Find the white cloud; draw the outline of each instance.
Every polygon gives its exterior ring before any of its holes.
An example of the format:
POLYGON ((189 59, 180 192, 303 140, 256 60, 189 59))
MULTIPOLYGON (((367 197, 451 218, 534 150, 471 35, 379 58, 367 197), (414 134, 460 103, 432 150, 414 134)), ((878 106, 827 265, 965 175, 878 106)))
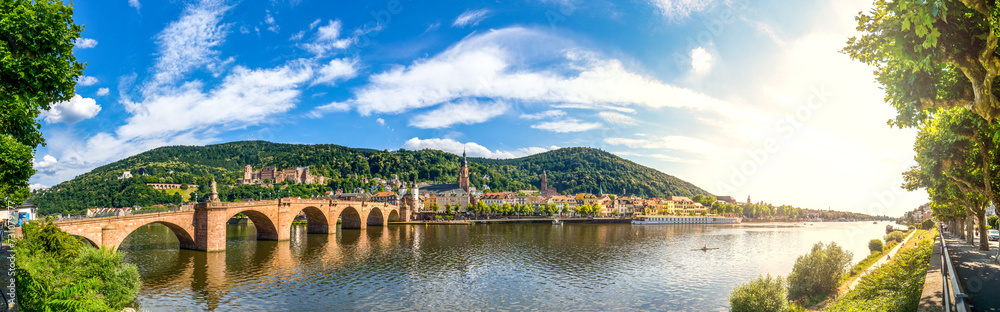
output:
POLYGON ((603 119, 610 124, 624 124, 629 125, 636 124, 637 120, 630 116, 625 115, 620 113, 604 111, 605 112, 599 112, 598 116, 603 119))
POLYGON ((278 33, 280 26, 276 24, 274 17, 270 14, 269 10, 266 10, 266 14, 265 19, 264 21, 267 26, 268 24, 267 30, 272 31, 270 32, 278 33))
POLYGON ((145 92, 153 92, 162 86, 171 84, 192 70, 213 63, 223 63, 218 57, 220 52, 213 49, 222 44, 230 26, 221 22, 222 17, 230 7, 226 6, 218 0, 204 0, 196 5, 188 5, 180 19, 171 23, 155 37, 159 46, 158 57, 154 66, 156 72, 154 77, 147 86, 145 92))
POLYGON ((683 158, 664 154, 658 153, 639 153, 628 151, 623 151, 619 152, 614 152, 614 154, 621 156, 628 156, 647 157, 657 159, 662 161, 678 163, 696 163, 700 162, 696 159, 690 158, 683 158))
POLYGON ((704 11, 710 8, 712 4, 712 0, 649 0, 649 3, 659 9, 659 13, 668 18, 676 20, 683 19, 694 13, 704 11))
POLYGON ((356 41, 356 38, 340 38, 342 30, 342 24, 340 20, 329 20, 328 24, 324 26, 320 26, 317 30, 317 38, 311 43, 303 44, 303 46, 306 50, 318 55, 323 55, 330 51, 347 49, 352 44, 356 41))
POLYGON ((69 101, 58 102, 51 105, 50 109, 41 113, 39 117, 44 119, 49 124, 61 122, 71 124, 94 117, 101 111, 101 107, 97 105, 95 100, 90 98, 85 98, 76 93, 69 101))
POLYGON ((134 8, 138 11, 140 9, 141 5, 139 1, 140 0, 128 0, 128 2, 129 6, 134 8))
POLYGON ((315 20, 309 24, 309 28, 310 30, 314 29, 320 24, 322 20, 321 19, 317 19, 315 20))
MULTIPOLYGON (((596 107, 617 107, 639 105, 656 108, 670 107, 700 110, 729 111, 729 104, 697 92, 667 84, 626 70, 619 60, 599 58, 593 53, 574 48, 566 41, 537 30, 513 27, 466 38, 440 54, 428 59, 418 60, 408 67, 399 67, 371 76, 369 84, 356 90, 354 98, 338 105, 348 104, 356 108, 363 116, 373 113, 400 113, 415 109, 449 103, 462 98, 490 98, 496 100, 514 100, 539 103, 574 103, 596 107), (533 61, 560 64, 544 69, 531 68, 520 64, 533 61)), ((313 114, 325 112, 326 107, 319 107, 313 114)))
POLYGON ((297 41, 301 40, 304 36, 305 35, 305 31, 303 30, 304 31, 300 31, 292 35, 289 39, 291 41, 297 41))
POLYGON ((33 191, 36 190, 44 189, 48 189, 50 187, 42 184, 40 183, 29 184, 29 189, 33 191))
POLYGON ((527 156, 545 152, 551 149, 556 149, 559 147, 553 146, 549 148, 535 147, 522 148, 510 151, 492 150, 473 142, 462 143, 451 139, 432 138, 430 139, 421 139, 414 137, 404 143, 404 148, 412 150, 432 149, 439 150, 459 155, 465 151, 469 156, 491 158, 515 158, 527 156))
POLYGON ((98 96, 104 96, 108 94, 109 94, 110 91, 109 88, 99 88, 96 94, 98 96))
POLYGON ((141 103, 142 110, 126 120, 127 124, 118 129, 117 134, 122 138, 133 138, 153 136, 233 123, 232 127, 241 127, 262 122, 266 116, 285 112, 293 108, 301 91, 297 88, 313 77, 313 70, 306 64, 299 62, 293 62, 287 65, 275 68, 251 70, 238 65, 211 91, 203 93, 203 83, 196 81, 190 82, 171 92, 151 96, 141 103))
POLYGON ((433 111, 424 113, 415 117, 410 120, 410 125, 419 128, 446 128, 456 124, 466 124, 466 125, 484 122, 496 116, 501 115, 507 110, 508 104, 499 101, 484 103, 471 99, 464 99, 454 103, 448 103, 433 111))
POLYGON ((452 25, 453 27, 457 27, 476 26, 480 22, 486 18, 486 16, 489 12, 489 10, 483 9, 477 10, 468 10, 464 12, 456 18, 452 25))
POLYGON ((349 79, 357 76, 357 66, 358 60, 356 59, 341 58, 332 60, 318 69, 318 75, 312 84, 312 85, 323 83, 333 85, 336 81, 349 79))
POLYGON ((43 161, 33 163, 33 168, 37 171, 44 171, 48 168, 49 168, 58 164, 58 162, 56 158, 50 155, 45 155, 42 160, 43 161))
MULTIPOLYGON (((61 161, 32 178, 41 183, 57 183, 112 161, 154 148, 167 145, 202 145, 218 140, 213 136, 222 131, 241 128, 275 120, 267 117, 288 112, 297 104, 303 88, 314 79, 319 65, 313 59, 299 59, 286 62, 283 66, 253 69, 239 66, 224 69, 220 68, 233 61, 232 57, 221 61, 215 48, 221 43, 226 25, 222 25, 221 16, 225 9, 212 0, 189 6, 178 20, 170 24, 157 36, 160 47, 158 58, 150 69, 151 74, 136 101, 132 100, 128 92, 138 76, 134 74, 121 77, 119 82, 120 100, 130 115, 121 126, 81 138, 79 134, 69 131, 53 130, 47 137, 50 153, 61 161), (187 73, 205 68, 220 77, 219 81, 206 82, 202 80, 187 79, 187 73), (178 85, 173 85, 178 81, 187 81, 178 85)), ((67 103, 58 104, 43 117, 50 122, 69 122, 96 114, 99 109, 92 99, 77 98, 67 103)))
POLYGON ((544 122, 531 126, 532 128, 560 133, 581 132, 596 129, 602 126, 600 123, 592 122, 586 122, 573 118, 566 118, 566 119, 555 121, 544 122))
POLYGON ((548 110, 533 114, 524 114, 520 115, 520 118, 525 119, 537 120, 540 119, 553 118, 565 116, 567 114, 561 110, 548 110))
POLYGON ((377 118, 376 121, 380 126, 385 126, 385 120, 381 118, 377 118))
POLYGON ((691 50, 690 56, 692 60, 692 69, 695 73, 700 74, 706 74, 711 70, 713 58, 711 54, 703 47, 698 47, 691 50))
POLYGON ((77 83, 77 85, 82 86, 90 86, 98 83, 99 82, 97 78, 96 77, 88 76, 79 76, 77 83))
POLYGON ((75 48, 84 49, 93 48, 94 46, 95 48, 98 43, 98 41, 94 39, 88 38, 80 38, 80 39, 76 41, 75 48))

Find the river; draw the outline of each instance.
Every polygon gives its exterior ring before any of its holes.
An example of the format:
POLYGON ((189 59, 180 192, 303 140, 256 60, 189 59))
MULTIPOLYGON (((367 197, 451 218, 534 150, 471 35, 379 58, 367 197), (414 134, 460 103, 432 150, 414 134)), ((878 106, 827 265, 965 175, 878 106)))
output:
POLYGON ((868 240, 883 237, 885 223, 855 222, 851 223, 748 224, 738 225, 526 224, 460 225, 394 225, 357 230, 340 230, 335 234, 306 234, 304 225, 294 226, 290 241, 256 241, 253 225, 228 225, 227 251, 211 253, 178 249, 177 239, 166 226, 152 225, 135 230, 120 247, 127 262, 137 264, 143 284, 135 307, 152 311, 202 310, 231 311, 430 310, 625 310, 726 311, 730 289, 760 274, 788 275, 797 257, 809 251, 814 243, 834 241, 854 254, 854 263, 866 257, 868 240), (720 248, 708 251, 692 250, 704 246, 720 248))

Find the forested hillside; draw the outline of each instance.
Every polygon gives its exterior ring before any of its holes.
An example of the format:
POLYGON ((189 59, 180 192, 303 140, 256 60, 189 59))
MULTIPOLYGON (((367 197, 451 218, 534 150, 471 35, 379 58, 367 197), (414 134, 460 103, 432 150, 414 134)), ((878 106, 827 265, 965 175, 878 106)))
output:
MULTIPOLYGON (((34 192, 28 199, 38 205, 42 214, 63 213, 79 213, 82 209, 98 207, 128 207, 181 202, 183 197, 147 187, 145 183, 156 182, 200 185, 200 189, 192 191, 202 198, 207 192, 210 181, 215 178, 220 186, 219 191, 224 200, 274 196, 308 196, 339 188, 349 191, 357 187, 370 187, 361 182, 363 178, 380 177, 390 179, 396 174, 403 181, 417 181, 456 182, 461 160, 460 156, 436 150, 409 150, 385 151, 344 147, 336 145, 302 145, 273 143, 260 141, 243 141, 204 146, 174 146, 157 148, 98 168, 43 191, 34 192), (290 185, 281 190, 250 186, 231 188, 221 186, 235 184, 247 163, 257 170, 268 164, 282 168, 309 166, 312 174, 331 178, 325 186, 290 185), (136 176, 129 179, 119 179, 125 170, 136 176)), ((549 185, 566 194, 582 192, 621 194, 623 190, 627 193, 644 197, 685 196, 708 193, 693 184, 600 150, 589 148, 565 148, 516 159, 493 159, 469 158, 471 183, 481 189, 487 184, 492 191, 509 191, 538 188, 542 171, 547 171, 549 185)))

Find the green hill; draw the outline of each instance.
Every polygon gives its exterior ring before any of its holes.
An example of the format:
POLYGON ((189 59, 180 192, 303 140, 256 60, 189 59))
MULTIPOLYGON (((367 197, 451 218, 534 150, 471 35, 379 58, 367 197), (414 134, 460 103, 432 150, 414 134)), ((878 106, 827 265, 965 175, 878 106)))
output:
MULTIPOLYGON (((357 187, 371 187, 360 180, 373 177, 392 178, 394 174, 404 181, 456 182, 462 157, 436 150, 411 150, 384 151, 329 145, 309 145, 283 144, 260 141, 242 141, 205 146, 172 146, 157 148, 98 168, 43 191, 34 192, 28 199, 40 207, 40 214, 79 213, 85 208, 145 206, 167 203, 180 203, 188 199, 178 194, 155 190, 144 184, 157 182, 201 185, 195 192, 200 197, 207 193, 211 178, 218 180, 220 197, 224 200, 247 198, 287 196, 308 196, 339 188, 349 191, 357 187), (283 168, 309 166, 312 174, 332 178, 327 185, 288 185, 282 190, 255 186, 221 187, 234 184, 248 163, 258 170, 266 164, 283 168), (119 179, 124 171, 130 171, 135 177, 128 179, 119 179)), ((561 149, 515 159, 496 159, 470 158, 470 180, 477 188, 487 184, 493 191, 509 191, 538 188, 542 171, 547 171, 549 185, 566 194, 585 192, 619 194, 623 191, 644 197, 685 196, 709 193, 688 182, 597 149, 576 147, 561 149)))

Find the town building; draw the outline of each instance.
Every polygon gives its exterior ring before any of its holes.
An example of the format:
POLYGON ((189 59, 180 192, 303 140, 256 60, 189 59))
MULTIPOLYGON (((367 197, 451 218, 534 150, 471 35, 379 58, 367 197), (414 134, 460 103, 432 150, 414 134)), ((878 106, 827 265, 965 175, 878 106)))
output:
MULTIPOLYGON (((153 189, 162 190, 181 189, 183 184, 156 183, 146 183, 146 185, 152 187, 153 189)), ((200 186, 196 184, 188 184, 187 187, 190 188, 194 188, 196 189, 200 186)))
POLYGON ((21 226, 23 222, 37 219, 37 206, 25 200, 22 204, 10 210, 4 209, 0 209, 0 219, 4 222, 10 221, 17 226, 21 226))
POLYGON ((423 204, 424 209, 431 209, 436 206, 439 212, 444 212, 446 205, 451 205, 453 211, 463 212, 468 210, 469 206, 475 203, 476 194, 480 192, 470 185, 469 177, 467 155, 463 152, 463 161, 458 176, 458 183, 442 184, 431 184, 417 188, 419 194, 426 194, 426 198, 423 204))
POLYGON ((383 191, 372 195, 370 198, 370 202, 382 203, 386 203, 392 205, 398 205, 399 201, 399 196, 395 193, 387 191, 383 191))

